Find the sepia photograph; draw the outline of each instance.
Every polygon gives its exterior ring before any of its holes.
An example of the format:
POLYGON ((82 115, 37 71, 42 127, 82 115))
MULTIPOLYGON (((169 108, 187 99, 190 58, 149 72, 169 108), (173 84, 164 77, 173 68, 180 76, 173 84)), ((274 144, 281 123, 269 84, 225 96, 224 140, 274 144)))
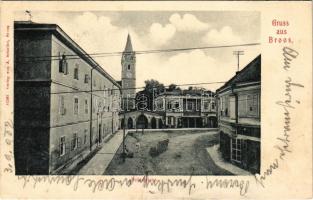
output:
POLYGON ((25 10, 14 13, 14 154, 16 175, 249 175, 260 173, 261 123, 261 85, 260 12, 240 11, 179 11, 148 12, 142 11, 112 12, 50 12, 25 10))

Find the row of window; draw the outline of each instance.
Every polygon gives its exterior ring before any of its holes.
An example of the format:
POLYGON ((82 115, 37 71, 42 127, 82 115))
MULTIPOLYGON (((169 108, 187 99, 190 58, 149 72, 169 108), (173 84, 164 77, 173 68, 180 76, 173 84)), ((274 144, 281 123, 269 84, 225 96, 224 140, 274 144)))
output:
MULTIPOLYGON (((238 100, 238 116, 241 117, 259 117, 259 114, 260 98, 259 94, 249 94, 247 95, 239 95, 238 100)), ((220 115, 232 118, 235 118, 235 107, 236 101, 234 96, 224 96, 219 99, 219 107, 220 115)))
MULTIPOLYGON (((105 111, 109 112, 110 110, 110 106, 104 106, 106 102, 104 98, 102 101, 98 101, 98 99, 94 99, 94 101, 92 111, 93 113, 97 112, 101 112, 105 111)), ((65 99, 63 95, 60 95, 59 98, 59 113, 60 115, 64 115, 68 112, 67 111, 65 104, 65 99)), ((78 115, 79 113, 79 99, 78 97, 74 97, 73 106, 73 111, 74 115, 78 115)), ((84 102, 84 113, 87 114, 89 113, 89 103, 88 99, 85 99, 84 102)), ((115 108, 119 105, 113 102, 112 103, 115 108)))
MULTIPOLYGON (((60 137, 59 143, 59 147, 60 157, 71 151, 74 151, 81 148, 83 143, 83 145, 86 145, 87 141, 87 137, 88 131, 89 130, 85 129, 84 130, 83 138, 79 137, 77 132, 74 132, 70 141, 68 142, 66 142, 66 136, 64 136, 60 137)), ((110 127, 106 126, 103 123, 103 126, 100 125, 98 130, 100 133, 101 137, 99 138, 95 137, 97 136, 96 129, 95 127, 92 127, 93 137, 93 142, 96 138, 96 140, 100 140, 100 141, 104 139, 110 131, 110 127)), ((117 122, 116 124, 115 122, 115 126, 118 126, 117 122)), ((99 141, 94 141, 97 142, 99 141)))
MULTIPOLYGON (((65 75, 69 74, 68 63, 65 55, 62 55, 62 57, 59 62, 59 72, 64 74, 65 75)), ((74 68, 73 75, 74 75, 73 78, 77 80, 79 80, 79 64, 76 63, 74 68)), ((85 74, 84 79, 84 83, 88 84, 90 79, 90 75, 89 74, 85 74)), ((97 83, 95 78, 93 81, 93 86, 97 86, 97 83)), ((111 90, 111 95, 116 94, 117 94, 118 91, 117 90, 114 94, 114 90, 111 90)), ((101 85, 100 84, 100 89, 102 89, 101 85)), ((105 90, 105 85, 103 89, 105 90)))
MULTIPOLYGON (((64 55, 62 55, 62 57, 59 62, 59 72, 65 74, 65 75, 69 74, 68 65, 68 61, 67 63, 66 56, 64 55)), ((79 80, 79 70, 78 72, 79 65, 77 64, 75 64, 74 73, 73 72, 74 76, 74 79, 79 80)), ((88 83, 89 77, 88 79, 89 75, 87 73, 85 76, 85 83, 88 83)))
POLYGON ((69 152, 70 151, 75 151, 77 149, 81 148, 81 143, 83 142, 84 146, 87 142, 87 129, 85 129, 83 138, 81 138, 77 136, 77 132, 73 133, 72 138, 68 144, 66 141, 66 137, 64 136, 61 137, 60 140, 59 148, 60 156, 62 156, 69 152))
MULTIPOLYGON (((196 107, 198 112, 200 108, 200 104, 193 101, 187 101, 186 110, 191 111, 196 109, 196 107)), ((168 102, 167 105, 167 109, 179 109, 180 107, 180 105, 178 101, 173 101, 175 102, 168 102)), ((211 109, 214 110, 215 108, 215 104, 214 102, 204 101, 203 104, 203 109, 205 110, 209 110, 211 104, 211 109)), ((164 108, 163 107, 163 101, 159 101, 155 103, 158 109, 164 108)))

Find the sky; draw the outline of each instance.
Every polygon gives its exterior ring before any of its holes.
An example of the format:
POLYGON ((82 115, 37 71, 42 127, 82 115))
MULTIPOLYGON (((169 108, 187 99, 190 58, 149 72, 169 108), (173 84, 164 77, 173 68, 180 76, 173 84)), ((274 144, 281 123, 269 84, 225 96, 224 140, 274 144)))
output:
MULTIPOLYGON (((194 11, 190 12, 150 11, 125 11, 115 12, 111 11, 57 12, 44 12, 34 11, 32 14, 32 21, 38 23, 53 23, 58 25, 77 43, 88 53, 120 52, 124 50, 128 33, 130 34, 134 50, 138 51, 160 49, 166 49, 187 48, 252 43, 256 43, 260 42, 260 12, 218 11, 212 11, 200 12, 194 11)), ((137 55, 136 65, 137 77, 136 81, 137 87, 144 86, 144 81, 148 79, 155 79, 166 85, 173 84, 188 84, 227 81, 234 75, 237 69, 237 57, 233 55, 233 51, 238 50, 244 50, 244 55, 240 56, 240 70, 260 54, 260 46, 247 46, 245 47, 239 47, 199 50, 183 51, 167 53, 153 54, 143 54, 137 55)), ((117 80, 121 79, 121 56, 113 56, 111 57, 98 57, 94 58, 109 74, 117 80)), ((15 20, 27 20, 30 18, 23 12, 15 12, 15 20)), ((206 84, 198 86, 213 90, 218 89, 223 84, 206 84)))

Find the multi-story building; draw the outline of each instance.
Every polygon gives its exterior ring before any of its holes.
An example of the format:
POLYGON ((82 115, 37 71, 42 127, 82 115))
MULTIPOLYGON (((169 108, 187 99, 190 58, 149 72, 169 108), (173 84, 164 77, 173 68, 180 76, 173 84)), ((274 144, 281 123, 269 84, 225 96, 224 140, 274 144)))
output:
POLYGON ((220 137, 220 150, 224 159, 232 163, 250 171, 253 173, 258 173, 260 169, 260 116, 261 72, 261 55, 259 55, 244 68, 240 71, 220 88, 216 92, 218 107, 218 121, 220 137))
POLYGON ((190 90, 175 90, 173 91, 167 91, 160 94, 154 99, 154 108, 153 110, 164 116, 165 121, 164 125, 168 128, 193 128, 212 127, 216 127, 217 125, 215 106, 215 102, 214 93, 210 92, 211 91, 202 92, 190 90))
POLYGON ((14 53, 15 57, 14 72, 14 124, 15 128, 14 143, 16 174, 57 174, 72 164, 81 160, 97 147, 103 143, 105 138, 117 131, 119 124, 118 114, 120 109, 120 85, 56 24, 40 24, 28 22, 15 22, 14 33, 14 40, 15 46, 14 53))

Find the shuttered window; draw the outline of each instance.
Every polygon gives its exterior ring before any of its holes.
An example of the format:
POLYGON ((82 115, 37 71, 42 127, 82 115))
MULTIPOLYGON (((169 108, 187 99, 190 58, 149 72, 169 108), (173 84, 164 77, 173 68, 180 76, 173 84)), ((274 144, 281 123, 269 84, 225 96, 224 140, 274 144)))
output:
POLYGON ((65 96, 61 95, 59 97, 59 114, 61 115, 65 115, 66 114, 66 110, 64 101, 64 97, 65 96))
POLYGON ((259 117, 259 94, 250 94, 246 95, 240 95, 238 101, 239 117, 259 117))
POLYGON ((72 144, 71 149, 74 150, 78 147, 78 140, 77 133, 75 133, 74 132, 73 137, 71 144, 71 146, 72 144))
POLYGON ((64 136, 60 138, 60 150, 59 148, 60 156, 61 156, 65 155, 66 151, 64 150, 66 150, 65 137, 66 136, 64 136))
POLYGON ((87 74, 85 74, 84 83, 88 83, 89 81, 89 75, 87 74))
POLYGON ((79 80, 79 70, 77 66, 74 68, 74 79, 79 80))
POLYGON ((60 73, 64 73, 65 75, 68 74, 68 64, 66 58, 65 54, 64 56, 63 54, 61 58, 59 61, 59 71, 60 73))
POLYGON ((88 114, 89 106, 88 105, 88 101, 89 100, 85 99, 85 114, 88 114))
POLYGON ((247 108, 248 108, 247 112, 248 116, 257 117, 259 112, 259 105, 258 107, 259 103, 259 96, 258 94, 254 94, 252 95, 248 95, 247 100, 247 108))
POLYGON ((75 97, 74 100, 74 114, 77 115, 78 115, 79 101, 77 97, 75 97))

